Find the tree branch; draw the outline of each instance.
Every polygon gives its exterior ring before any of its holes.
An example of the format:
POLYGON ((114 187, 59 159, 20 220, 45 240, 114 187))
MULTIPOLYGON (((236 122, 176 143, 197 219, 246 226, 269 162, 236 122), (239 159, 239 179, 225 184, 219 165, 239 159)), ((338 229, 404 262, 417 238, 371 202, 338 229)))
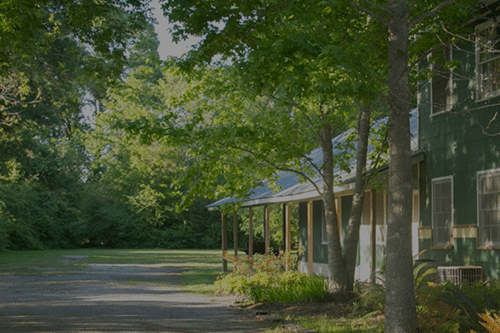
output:
MULTIPOLYGON (((261 160, 267 164, 271 166, 275 169, 280 171, 294 173, 304 178, 304 179, 312 184, 320 195, 322 193, 320 189, 313 180, 313 179, 308 176, 305 172, 291 168, 281 167, 269 160, 265 158, 261 160)), ((257 158, 255 158, 255 152, 249 149, 241 147, 235 146, 227 148, 240 150, 245 152, 253 156, 257 161, 257 158)), ((322 176, 321 172, 320 175, 322 176)))
POLYGON ((417 59, 410 64, 409 63, 409 67, 410 69, 417 65, 421 62, 430 54, 437 50, 439 50, 442 46, 442 44, 431 49, 426 51, 417 57, 417 59))
POLYGON ((439 12, 442 8, 453 3, 457 1, 458 0, 448 0, 440 3, 437 7, 432 10, 425 13, 414 19, 410 21, 409 27, 411 27, 415 25, 425 19, 434 15, 439 12))
POLYGON ((372 7, 378 10, 383 12, 388 15, 391 15, 391 12, 387 9, 381 6, 379 6, 375 4, 368 0, 362 0, 366 3, 372 7))
POLYGON ((410 5, 409 10, 410 15, 413 10, 417 0, 413 0, 410 5))
POLYGON ((296 103, 292 101, 290 102, 285 102, 276 97, 272 95, 264 94, 265 95, 261 95, 261 96, 269 98, 279 102, 285 105, 294 107, 299 110, 301 114, 305 117, 310 126, 313 127, 313 122, 312 120, 302 108, 296 103))
MULTIPOLYGON (((383 25, 388 26, 388 21, 382 16, 378 14, 373 11, 358 5, 356 3, 352 2, 351 1, 351 6, 352 6, 365 13, 375 18, 383 24, 383 25)), ((377 9, 382 11, 385 13, 389 14, 391 12, 389 12, 384 8, 373 4, 367 0, 363 0, 368 3, 377 9)))
POLYGON ((374 162, 370 164, 370 169, 371 171, 366 175, 367 181, 372 177, 376 169, 378 169, 379 165, 378 164, 381 160, 382 156, 383 148, 387 143, 388 137, 388 131, 386 131, 386 132, 383 139, 381 147, 374 162))
MULTIPOLYGON (((481 129, 483 134, 491 137, 500 136, 500 132, 495 133, 491 133, 487 132, 492 122, 497 119, 498 112, 496 112, 490 121, 489 121, 487 126, 485 127, 481 124, 479 120, 471 113, 471 110, 466 110, 464 111, 470 115, 470 116, 474 121, 481 129)), ((491 107, 491 105, 488 106, 475 108, 475 109, 479 109, 489 107, 491 107)))

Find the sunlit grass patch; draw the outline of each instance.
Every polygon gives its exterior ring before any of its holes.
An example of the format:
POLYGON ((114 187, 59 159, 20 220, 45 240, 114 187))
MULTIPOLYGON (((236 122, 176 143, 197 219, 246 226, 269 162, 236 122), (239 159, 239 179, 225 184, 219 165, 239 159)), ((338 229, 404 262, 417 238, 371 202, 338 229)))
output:
MULTIPOLYGON (((329 318, 325 316, 293 316, 286 319, 302 327, 324 333, 343 333, 380 332, 380 324, 378 320, 361 318, 356 319, 338 318, 329 318)), ((277 333, 282 332, 288 332, 278 326, 268 331, 277 333)))
POLYGON ((78 250, 51 250, 49 251, 5 251, 0 253, 0 274, 34 275, 68 274, 77 271, 81 271, 83 262, 79 260, 72 260, 63 256, 73 256, 79 254, 78 250))
MULTIPOLYGON (((55 275, 72 274, 86 270, 91 265, 103 264, 118 265, 154 265, 158 267, 177 267, 186 269, 180 276, 183 282, 182 290, 194 293, 210 294, 214 292, 213 284, 217 276, 221 272, 222 256, 220 250, 163 250, 159 249, 147 250, 125 249, 77 249, 72 250, 24 251, 5 251, 0 253, 0 274, 33 275, 42 275, 51 274, 55 275)), ((162 283, 161 280, 152 280, 137 278, 127 279, 126 283, 162 283)), ((232 269, 231 261, 228 269, 232 269)))
POLYGON ((216 278, 220 273, 220 269, 214 268, 207 268, 200 267, 189 270, 182 273, 181 277, 184 283, 180 288, 184 291, 193 293, 208 294, 212 294, 215 292, 214 285, 216 278))

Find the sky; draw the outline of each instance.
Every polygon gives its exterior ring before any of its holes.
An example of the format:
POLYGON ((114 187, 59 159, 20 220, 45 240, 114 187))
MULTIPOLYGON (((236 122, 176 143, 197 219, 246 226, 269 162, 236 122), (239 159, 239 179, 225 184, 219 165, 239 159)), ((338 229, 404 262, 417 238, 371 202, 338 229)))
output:
POLYGON ((174 56, 179 57, 186 53, 190 50, 192 45, 196 44, 200 39, 192 38, 177 44, 173 43, 170 35, 168 31, 172 26, 172 25, 168 23, 168 19, 163 16, 163 12, 160 5, 157 0, 152 0, 150 6, 154 8, 153 15, 158 22, 155 26, 155 30, 157 34, 160 41, 160 46, 158 50, 161 60, 166 60, 168 56, 174 56))

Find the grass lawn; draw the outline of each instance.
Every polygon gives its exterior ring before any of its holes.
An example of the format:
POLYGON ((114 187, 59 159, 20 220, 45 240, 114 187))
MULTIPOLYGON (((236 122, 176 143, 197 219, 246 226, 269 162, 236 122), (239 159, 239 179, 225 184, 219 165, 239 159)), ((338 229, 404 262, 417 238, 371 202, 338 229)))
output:
MULTIPOLYGON (((354 319, 340 318, 329 318, 322 316, 293 316, 288 318, 296 325, 302 326, 302 327, 324 333, 374 333, 383 332, 383 330, 378 322, 375 321, 368 318, 358 318, 354 319)), ((281 333, 290 332, 285 329, 278 327, 268 332, 281 333)))
MULTIPOLYGON (((149 264, 161 266, 170 266, 188 268, 180 275, 184 283, 180 289, 190 292, 207 294, 214 292, 213 283, 221 271, 221 250, 163 250, 111 249, 77 249, 71 250, 23 251, 8 251, 0 252, 0 274, 32 275, 55 274, 72 274, 85 269, 87 265, 96 264, 149 264)), ((142 281, 129 281, 138 283, 142 281)))

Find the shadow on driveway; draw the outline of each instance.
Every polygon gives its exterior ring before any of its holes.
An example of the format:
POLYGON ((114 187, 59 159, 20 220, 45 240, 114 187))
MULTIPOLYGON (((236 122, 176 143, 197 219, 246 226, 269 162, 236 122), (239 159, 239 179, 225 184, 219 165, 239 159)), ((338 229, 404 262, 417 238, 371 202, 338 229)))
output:
POLYGON ((46 276, 0 276, 0 332, 173 332, 263 332, 267 324, 245 310, 231 307, 229 299, 184 293, 178 289, 179 275, 184 269, 173 267, 161 267, 153 265, 92 265, 88 271, 74 275, 46 276))

